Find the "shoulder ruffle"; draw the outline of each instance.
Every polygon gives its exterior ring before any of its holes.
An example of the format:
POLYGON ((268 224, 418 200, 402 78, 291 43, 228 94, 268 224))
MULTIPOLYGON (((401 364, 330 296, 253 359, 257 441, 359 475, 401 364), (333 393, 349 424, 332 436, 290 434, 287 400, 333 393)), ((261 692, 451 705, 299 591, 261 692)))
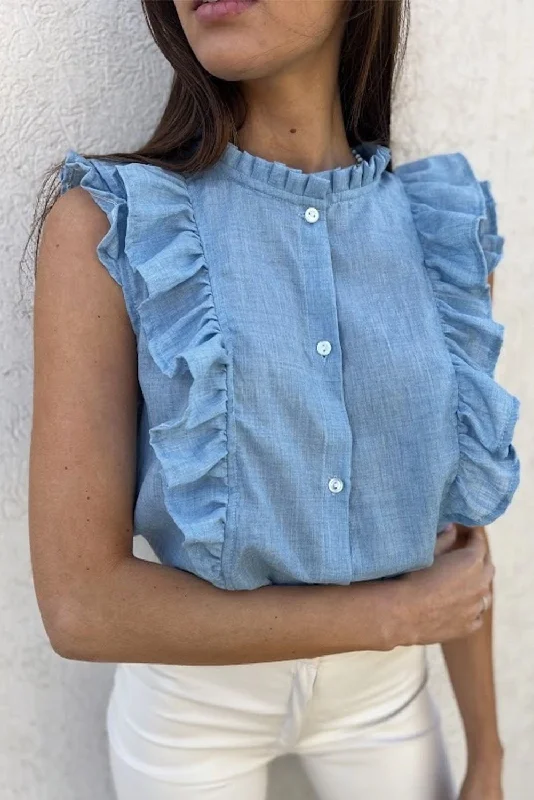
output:
POLYGON ((60 173, 60 193, 64 194, 67 190, 76 186, 80 186, 89 192, 96 203, 107 216, 110 227, 96 249, 100 261, 117 283, 122 286, 123 282, 120 266, 120 256, 123 250, 127 215, 127 206, 124 186, 113 164, 106 161, 88 159, 71 149, 67 151, 60 173))
POLYGON ((229 360, 215 311, 208 271, 185 179, 181 175, 150 165, 135 163, 116 163, 88 160, 69 150, 62 175, 65 188, 78 183, 89 191, 110 220, 110 230, 99 246, 99 255, 108 268, 117 275, 117 259, 122 248, 130 271, 137 275, 143 289, 137 292, 136 309, 149 353, 158 369, 171 380, 179 374, 184 378, 173 391, 187 394, 179 397, 180 415, 157 424, 149 429, 150 442, 161 468, 166 508, 184 537, 183 546, 198 574, 220 585, 220 567, 228 494, 227 451, 227 367, 229 360), (205 575, 207 561, 211 572, 205 575))
POLYGON ((504 327, 492 318, 492 307, 488 277, 502 258, 504 239, 498 234, 495 202, 488 181, 478 182, 466 157, 460 153, 435 155, 399 166, 395 172, 402 182, 409 199, 446 341, 458 381, 458 406, 457 415, 460 455, 457 475, 444 502, 442 519, 470 526, 490 524, 506 510, 519 483, 520 464, 511 440, 519 412, 519 401, 495 381, 494 372, 503 341, 504 327))

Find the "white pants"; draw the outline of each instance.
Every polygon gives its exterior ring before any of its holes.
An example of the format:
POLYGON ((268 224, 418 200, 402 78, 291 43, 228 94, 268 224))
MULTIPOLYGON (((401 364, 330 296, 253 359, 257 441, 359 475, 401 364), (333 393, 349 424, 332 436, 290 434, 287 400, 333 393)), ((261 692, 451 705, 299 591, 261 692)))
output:
POLYGON ((227 666, 182 666, 118 664, 108 708, 107 729, 112 772, 118 800, 265 800, 268 764, 278 755, 291 752, 298 754, 320 800, 451 800, 454 794, 437 711, 427 689, 425 649, 415 647, 383 652, 353 652, 309 659, 227 666))

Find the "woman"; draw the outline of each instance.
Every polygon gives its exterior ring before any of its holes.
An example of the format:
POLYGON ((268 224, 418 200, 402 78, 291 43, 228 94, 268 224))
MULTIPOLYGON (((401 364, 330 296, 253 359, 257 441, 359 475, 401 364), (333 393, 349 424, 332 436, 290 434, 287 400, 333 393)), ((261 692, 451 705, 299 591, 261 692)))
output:
POLYGON ((117 797, 130 800, 258 800, 265 797, 267 764, 281 752, 298 752, 319 797, 430 800, 455 797, 436 713, 426 687, 425 644, 441 642, 464 722, 469 754, 462 800, 501 799, 502 750, 496 720, 491 647, 491 564, 484 527, 507 509, 520 477, 512 438, 519 402, 492 379, 503 330, 491 317, 489 279, 502 251, 489 184, 479 182, 461 153, 428 157, 393 170, 388 146, 391 91, 405 20, 401 3, 323 0, 150 1, 143 7, 157 43, 176 71, 168 105, 153 138, 138 152, 89 157, 70 149, 61 168, 61 195, 47 216, 38 257, 35 308, 35 377, 30 500, 32 558, 39 605, 53 648, 65 658, 119 662, 106 722, 117 797), (132 533, 147 537, 160 564, 143 561, 132 554, 132 533))

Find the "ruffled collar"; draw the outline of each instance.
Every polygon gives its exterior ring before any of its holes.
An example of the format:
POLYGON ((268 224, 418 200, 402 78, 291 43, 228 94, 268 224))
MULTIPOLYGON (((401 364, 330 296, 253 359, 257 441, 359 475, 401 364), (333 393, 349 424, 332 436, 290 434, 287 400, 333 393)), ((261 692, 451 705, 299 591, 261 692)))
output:
POLYGON ((218 162, 241 176, 245 180, 254 183, 256 187, 265 189, 269 187, 301 197, 316 198, 323 198, 331 194, 354 192, 379 181, 391 158, 390 147, 373 143, 362 143, 355 148, 361 159, 358 163, 344 167, 338 167, 307 174, 298 168, 291 167, 282 162, 268 160, 241 149, 229 141, 218 162))

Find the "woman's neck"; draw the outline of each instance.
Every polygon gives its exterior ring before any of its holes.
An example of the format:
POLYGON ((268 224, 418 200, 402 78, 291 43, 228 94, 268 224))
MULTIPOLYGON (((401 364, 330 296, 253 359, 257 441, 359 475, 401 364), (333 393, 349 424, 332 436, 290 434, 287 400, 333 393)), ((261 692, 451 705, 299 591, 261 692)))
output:
POLYGON ((239 131, 237 144, 242 149, 272 161, 279 161, 308 173, 353 164, 354 160, 346 135, 338 84, 338 53, 326 48, 321 54, 314 54, 314 59, 294 65, 283 73, 242 83, 242 90, 248 108, 247 119, 239 131))

